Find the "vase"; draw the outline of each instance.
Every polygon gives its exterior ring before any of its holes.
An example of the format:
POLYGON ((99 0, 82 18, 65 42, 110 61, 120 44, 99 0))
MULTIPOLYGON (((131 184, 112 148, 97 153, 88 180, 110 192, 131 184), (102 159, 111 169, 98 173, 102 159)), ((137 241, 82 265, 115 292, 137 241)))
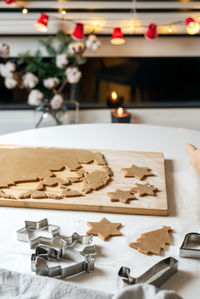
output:
POLYGON ((53 109, 49 103, 48 99, 44 100, 42 104, 35 109, 35 128, 39 128, 52 126, 68 124, 73 124, 78 123, 79 117, 79 102, 71 100, 67 101, 64 101, 60 109, 53 109))

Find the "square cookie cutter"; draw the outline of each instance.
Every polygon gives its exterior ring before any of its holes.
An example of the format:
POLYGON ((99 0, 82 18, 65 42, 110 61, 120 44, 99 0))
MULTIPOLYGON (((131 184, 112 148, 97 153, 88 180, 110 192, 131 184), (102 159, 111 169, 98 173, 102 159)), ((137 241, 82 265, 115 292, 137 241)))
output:
POLYGON ((31 259, 31 269, 38 275, 52 277, 56 277, 65 278, 80 274, 84 272, 88 273, 94 271, 95 258, 92 257, 96 253, 95 246, 89 246, 85 247, 83 251, 79 251, 75 249, 69 248, 62 250, 56 250, 52 248, 45 248, 37 246, 36 249, 35 254, 32 254, 31 259), (62 260, 69 260, 74 262, 74 264, 66 267, 57 266, 49 267, 48 264, 51 259, 57 260, 58 262, 62 260))
POLYGON ((168 257, 168 258, 162 260, 153 266, 143 274, 140 276, 136 278, 131 276, 130 273, 130 268, 126 267, 121 267, 118 273, 118 277, 119 285, 120 288, 123 288, 127 286, 136 284, 140 283, 144 283, 151 284, 158 288, 164 283, 173 275, 177 272, 178 268, 178 260, 172 257, 168 257))
POLYGON ((187 258, 200 258, 200 249, 191 248, 193 247, 191 245, 195 243, 196 244, 200 246, 200 234, 192 232, 187 234, 186 235, 180 248, 179 255, 180 257, 187 258))

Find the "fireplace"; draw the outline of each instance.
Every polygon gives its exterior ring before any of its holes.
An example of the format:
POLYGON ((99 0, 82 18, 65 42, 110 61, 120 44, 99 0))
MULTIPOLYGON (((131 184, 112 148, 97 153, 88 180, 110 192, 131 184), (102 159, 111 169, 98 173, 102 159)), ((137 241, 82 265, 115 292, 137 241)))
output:
MULTIPOLYGON (((200 90, 199 86, 200 70, 200 59, 197 57, 114 57, 88 57, 86 64, 82 66, 82 78, 78 84, 72 84, 71 89, 69 87, 64 90, 65 99, 72 98, 79 101, 81 108, 106 108, 106 100, 113 90, 119 95, 124 97, 125 106, 130 107, 200 107, 200 90)), ((27 105, 27 93, 19 89, 9 90, 4 87, 2 78, 0 81, 0 105, 2 109, 30 109, 31 107, 27 105)))

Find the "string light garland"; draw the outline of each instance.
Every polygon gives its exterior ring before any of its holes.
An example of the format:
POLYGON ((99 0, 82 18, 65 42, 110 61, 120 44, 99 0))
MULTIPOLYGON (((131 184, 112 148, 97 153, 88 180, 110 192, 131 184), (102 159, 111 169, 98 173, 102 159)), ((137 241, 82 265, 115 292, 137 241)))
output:
POLYGON ((16 2, 16 0, 4 0, 5 3, 9 5, 16 2))
MULTIPOLYGON (((99 32, 101 27, 105 29, 112 30, 111 44, 116 45, 121 45, 125 43, 125 39, 123 34, 123 30, 129 29, 129 32, 133 32, 139 29, 143 29, 145 32, 145 37, 151 40, 156 39, 158 36, 159 29, 166 27, 169 34, 173 32, 175 26, 180 25, 185 25, 186 31, 189 35, 194 35, 200 33, 200 24, 198 20, 200 16, 194 17, 189 17, 184 20, 180 20, 167 24, 160 24, 158 25, 154 23, 149 24, 148 26, 144 25, 130 25, 118 27, 104 26, 106 25, 100 26, 98 22, 95 22, 94 27, 91 31, 93 33, 97 31, 99 32)), ((87 24, 86 22, 82 23, 76 21, 70 20, 65 18, 66 13, 67 13, 65 9, 59 9, 60 18, 53 15, 48 15, 44 13, 41 14, 36 23, 35 26, 36 29, 42 32, 48 32, 48 25, 49 19, 60 20, 58 21, 63 21, 74 24, 74 29, 72 34, 72 38, 78 41, 84 39, 84 26, 91 28, 91 24, 87 24)), ((28 13, 28 9, 25 7, 21 7, 17 0, 3 0, 6 4, 10 5, 14 4, 22 8, 22 12, 24 15, 28 13)), ((136 0, 133 0, 133 7, 131 10, 131 17, 134 21, 136 18, 136 0)))
POLYGON ((151 23, 148 28, 145 34, 145 37, 148 39, 153 39, 157 38, 158 34, 157 33, 157 25, 153 23, 151 23))
POLYGON ((74 30, 72 34, 73 35, 71 35, 74 40, 78 40, 78 41, 83 39, 84 37, 84 25, 81 23, 77 23, 75 26, 74 30))
POLYGON ((111 42, 111 44, 116 45, 120 45, 125 43, 124 35, 122 34, 121 29, 122 28, 117 27, 116 26, 113 30, 111 42))
POLYGON ((42 13, 35 24, 35 28, 40 31, 43 32, 47 32, 48 30, 48 22, 49 18, 47 14, 43 13, 42 13))
POLYGON ((199 23, 194 20, 194 19, 190 17, 185 20, 186 28, 188 34, 193 35, 198 33, 200 29, 200 27, 199 23))

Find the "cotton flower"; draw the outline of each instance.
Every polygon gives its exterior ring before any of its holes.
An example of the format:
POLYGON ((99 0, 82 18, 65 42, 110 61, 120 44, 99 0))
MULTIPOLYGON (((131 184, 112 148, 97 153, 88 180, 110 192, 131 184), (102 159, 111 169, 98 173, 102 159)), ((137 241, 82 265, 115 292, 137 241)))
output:
POLYGON ((52 78, 48 78, 43 80, 43 85, 48 89, 53 89, 57 87, 59 85, 60 81, 58 78, 54 77, 52 78))
POLYGON ((39 81, 37 77, 32 73, 29 72, 25 74, 22 78, 23 85, 25 88, 29 88, 32 89, 37 85, 39 81))
POLYGON ((0 66, 0 74, 2 77, 2 72, 4 68, 4 64, 1 63, 0 66))
POLYGON ((65 73, 67 77, 69 83, 75 83, 79 82, 79 81, 81 77, 82 76, 80 71, 79 71, 77 67, 71 67, 67 68, 67 69, 65 73))
POLYGON ((53 109, 57 109, 61 108, 63 101, 63 99, 61 95, 58 94, 54 96, 50 102, 50 104, 53 109))
POLYGON ((92 35, 89 35, 87 40, 86 41, 86 47, 94 51, 98 50, 101 45, 101 43, 97 38, 96 36, 91 34, 92 35))
POLYGON ((28 104, 31 105, 40 105, 42 102, 43 97, 44 97, 43 93, 36 89, 34 89, 29 93, 28 100, 28 104))
POLYGON ((67 54, 65 53, 61 54, 58 54, 56 57, 56 65, 58 68, 62 68, 66 66, 68 63, 67 54))
POLYGON ((10 49, 8 44, 4 43, 0 43, 0 55, 1 57, 5 57, 9 56, 10 49))
POLYGON ((13 62, 9 61, 5 64, 7 71, 12 72, 14 72, 16 70, 16 66, 13 62))
POLYGON ((8 62, 5 64, 1 64, 0 71, 1 76, 5 78, 7 77, 11 77, 9 78, 13 77, 13 71, 14 73, 16 69, 16 65, 13 63, 9 61, 10 62, 8 62))
POLYGON ((16 79, 13 77, 6 77, 4 83, 6 87, 6 88, 11 89, 15 88, 16 87, 18 83, 16 79))
POLYGON ((75 43, 70 43, 68 49, 68 54, 71 55, 78 54, 82 52, 84 48, 84 44, 80 42, 73 42, 75 43))

